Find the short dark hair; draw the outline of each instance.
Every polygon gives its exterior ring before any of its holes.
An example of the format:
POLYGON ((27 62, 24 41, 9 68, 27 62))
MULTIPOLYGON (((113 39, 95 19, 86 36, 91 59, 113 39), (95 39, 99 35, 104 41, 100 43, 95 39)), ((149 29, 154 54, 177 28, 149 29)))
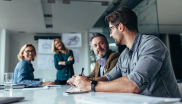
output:
POLYGON ((100 33, 93 33, 91 37, 90 42, 92 42, 92 40, 96 37, 101 37, 106 41, 104 42, 108 42, 107 38, 102 34, 100 33))
POLYGON ((121 23, 127 27, 130 31, 136 31, 134 30, 138 31, 138 22, 137 17, 135 13, 136 12, 134 12, 129 8, 125 6, 123 6, 119 8, 105 17, 106 24, 107 23, 109 23, 110 22, 115 25, 119 23, 121 23))

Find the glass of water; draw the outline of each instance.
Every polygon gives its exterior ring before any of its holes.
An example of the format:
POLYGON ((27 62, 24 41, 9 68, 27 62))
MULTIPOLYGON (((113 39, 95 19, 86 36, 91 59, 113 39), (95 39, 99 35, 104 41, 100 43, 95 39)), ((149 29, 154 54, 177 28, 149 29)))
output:
POLYGON ((13 82, 14 76, 13 78, 13 73, 4 73, 4 90, 7 91, 12 91, 13 87, 13 82))

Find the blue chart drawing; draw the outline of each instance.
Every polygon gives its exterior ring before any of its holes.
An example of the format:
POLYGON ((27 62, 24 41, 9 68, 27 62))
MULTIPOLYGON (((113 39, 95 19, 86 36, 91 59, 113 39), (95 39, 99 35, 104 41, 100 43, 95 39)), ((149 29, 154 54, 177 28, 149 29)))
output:
POLYGON ((39 39, 38 42, 38 53, 52 54, 53 54, 52 49, 51 51, 52 47, 53 40, 45 39, 39 39))
POLYGON ((46 54, 42 55, 38 54, 37 61, 37 69, 55 69, 54 62, 54 55, 44 55, 46 54))
POLYGON ((81 33, 70 34, 68 33, 63 33, 62 36, 62 40, 66 47, 82 47, 82 44, 81 33))
POLYGON ((42 49, 51 49, 51 44, 49 43, 45 43, 42 45, 42 49))
POLYGON ((80 40, 78 36, 73 36, 69 37, 66 43, 68 46, 75 45, 77 45, 80 40))

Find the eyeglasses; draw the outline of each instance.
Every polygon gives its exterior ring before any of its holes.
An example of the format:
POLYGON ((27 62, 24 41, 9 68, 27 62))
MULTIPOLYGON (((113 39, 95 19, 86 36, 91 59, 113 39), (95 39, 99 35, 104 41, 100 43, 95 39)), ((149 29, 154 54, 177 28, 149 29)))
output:
POLYGON ((119 22, 118 24, 114 25, 113 26, 108 28, 109 33, 110 33, 111 35, 112 31, 111 29, 116 26, 120 24, 119 22))
POLYGON ((35 50, 28 50, 23 52, 29 53, 32 52, 30 53, 35 53, 35 50))

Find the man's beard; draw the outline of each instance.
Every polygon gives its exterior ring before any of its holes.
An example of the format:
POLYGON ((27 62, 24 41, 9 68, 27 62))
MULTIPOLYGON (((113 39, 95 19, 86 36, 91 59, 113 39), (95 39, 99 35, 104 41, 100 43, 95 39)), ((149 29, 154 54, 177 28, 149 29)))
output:
POLYGON ((116 39, 115 42, 116 46, 117 46, 121 45, 116 39))
POLYGON ((103 55, 100 55, 98 52, 97 56, 98 58, 102 58, 106 56, 109 50, 108 48, 106 51, 104 51, 103 55))

